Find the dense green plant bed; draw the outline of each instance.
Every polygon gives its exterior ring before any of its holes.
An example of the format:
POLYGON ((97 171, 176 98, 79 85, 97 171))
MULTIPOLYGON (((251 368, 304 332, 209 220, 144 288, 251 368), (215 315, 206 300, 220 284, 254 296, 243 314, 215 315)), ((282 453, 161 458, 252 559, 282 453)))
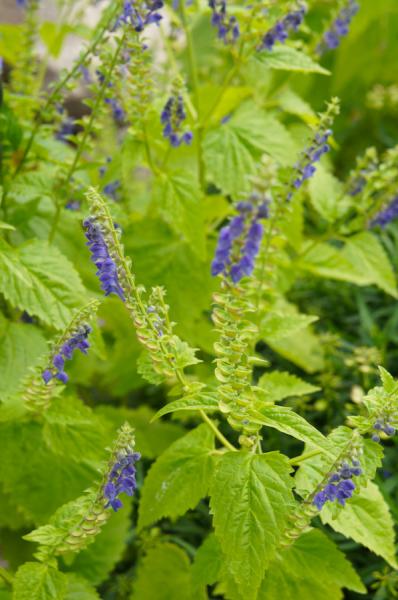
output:
POLYGON ((396 0, 227 1, 223 0, 98 2, 18 0, 19 24, 0 22, 1 89, 0 104, 0 600, 206 600, 330 600, 363 598, 390 599, 398 595, 395 525, 397 521, 398 332, 397 286, 398 244, 398 97, 396 75, 398 8, 396 0), (95 25, 85 23, 86 14, 94 15, 95 25), (58 16, 48 21, 48 7, 58 16))

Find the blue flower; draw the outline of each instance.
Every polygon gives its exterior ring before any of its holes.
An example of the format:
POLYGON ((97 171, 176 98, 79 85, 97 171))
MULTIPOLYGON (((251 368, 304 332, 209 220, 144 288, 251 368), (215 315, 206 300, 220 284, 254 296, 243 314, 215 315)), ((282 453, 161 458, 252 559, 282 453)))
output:
POLYGON ((73 335, 60 346, 57 349, 52 359, 52 366, 43 371, 42 375, 43 379, 46 384, 54 378, 57 379, 63 383, 67 383, 68 377, 64 369, 65 361, 71 359, 76 348, 86 355, 90 345, 87 338, 92 330, 90 326, 86 324, 83 325, 80 325, 73 335))
POLYGON ((178 95, 176 96, 171 96, 166 103, 161 114, 161 122, 164 127, 163 130, 163 135, 170 143, 172 147, 178 147, 183 143, 189 145, 194 137, 191 131, 182 131, 182 124, 186 117, 182 95, 178 95))
POLYGON ((273 48, 276 42, 285 43, 288 37, 290 30, 297 31, 303 20, 306 11, 304 7, 300 7, 299 9, 288 13, 284 18, 276 23, 273 28, 266 32, 263 37, 261 44, 257 49, 258 51, 265 50, 271 51, 273 48))
POLYGON ((140 0, 137 1, 133 0, 125 0, 123 6, 123 11, 115 25, 115 29, 122 23, 129 24, 133 27, 135 31, 139 33, 143 31, 146 26, 152 23, 159 24, 162 18, 162 16, 157 12, 164 6, 164 2, 161 0, 150 0, 146 1, 140 0))
MULTIPOLYGON (((330 147, 328 143, 328 139, 332 134, 332 129, 325 129, 316 133, 312 141, 312 143, 303 153, 300 161, 296 165, 296 170, 290 186, 294 189, 299 189, 304 183, 304 182, 312 177, 316 171, 314 164, 320 160, 323 155, 330 151, 330 147)), ((293 189, 288 195, 288 200, 292 199, 293 189)))
POLYGON ((117 197, 117 193, 121 185, 119 180, 114 180, 116 181, 110 182, 104 186, 103 190, 104 194, 116 201, 117 197))
POLYGON ((340 11, 328 30, 324 33, 322 43, 318 46, 317 50, 320 55, 328 49, 336 49, 340 43, 340 38, 346 36, 349 31, 349 27, 352 20, 359 10, 359 4, 354 0, 348 0, 347 5, 340 11))
POLYGON ((263 227, 259 220, 268 217, 268 203, 263 201, 259 203, 256 195, 252 195, 252 201, 246 201, 237 203, 236 208, 239 214, 231 219, 228 225, 224 226, 220 231, 219 237, 214 259, 211 266, 211 272, 213 276, 221 274, 229 276, 233 283, 237 283, 245 276, 249 276, 253 271, 257 255, 259 251, 263 235, 263 227))
POLYGON ((118 123, 122 123, 123 122, 125 118, 125 114, 123 109, 115 98, 113 98, 107 97, 109 98, 105 98, 105 103, 109 105, 111 107, 114 120, 118 123))
POLYGON ((101 282, 101 288, 107 296, 114 292, 117 295, 125 302, 125 296, 123 290, 119 282, 117 266, 114 260, 111 256, 108 249, 107 244, 100 226, 94 218, 87 218, 84 222, 85 234, 88 241, 87 244, 92 254, 91 259, 97 267, 97 275, 101 282))
POLYGON ((116 461, 112 467, 103 489, 104 496, 107 501, 106 508, 111 506, 115 512, 124 505, 119 498, 120 493, 124 493, 129 496, 133 496, 137 486, 136 481, 136 473, 135 464, 140 458, 140 454, 135 452, 124 455, 119 455, 116 461))
POLYGON ((330 475, 328 482, 323 489, 316 493, 313 499, 313 503, 320 511, 327 502, 333 502, 336 500, 341 506, 345 506, 346 500, 351 498, 356 487, 355 483, 352 481, 352 477, 356 477, 362 474, 360 463, 357 459, 351 459, 351 466, 348 462, 344 461, 338 470, 330 475))
POLYGON ((218 29, 218 37, 223 40, 225 44, 236 42, 240 35, 240 29, 236 17, 227 15, 227 11, 226 0, 209 0, 209 6, 212 10, 212 17, 211 21, 212 25, 218 29))
POLYGON ((372 435, 372 440, 378 443, 381 439, 379 433, 380 432, 384 432, 387 437, 391 437, 395 435, 396 429, 391 423, 389 417, 383 417, 385 418, 379 417, 373 425, 373 429, 377 432, 372 435))
POLYGON ((374 217, 370 223, 370 226, 373 227, 378 225, 384 228, 392 221, 398 217, 398 196, 396 196, 390 203, 387 207, 382 210, 374 217))

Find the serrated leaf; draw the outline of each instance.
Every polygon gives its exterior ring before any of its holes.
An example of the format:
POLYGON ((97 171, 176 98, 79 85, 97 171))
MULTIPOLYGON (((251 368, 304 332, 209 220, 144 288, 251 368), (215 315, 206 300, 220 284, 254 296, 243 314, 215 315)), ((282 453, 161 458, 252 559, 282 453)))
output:
POLYGON ((306 54, 287 45, 277 45, 270 51, 265 50, 256 54, 254 59, 255 63, 271 69, 306 73, 317 73, 325 75, 329 75, 331 73, 316 63, 306 54))
POLYGON ((207 425, 203 424, 172 444, 160 457, 149 470, 143 486, 139 512, 138 527, 142 528, 166 516, 173 518, 183 514, 189 509, 194 508, 201 499, 207 495, 213 471, 214 461, 211 453, 214 448, 214 435, 207 425))
POLYGON ((69 457, 54 455, 43 440, 42 427, 38 422, 29 422, 10 422, 0 424, 0 453, 2 457, 0 464, 0 479, 13 504, 19 508, 23 514, 36 524, 45 523, 58 507, 81 494, 98 476, 97 469, 82 456, 80 462, 72 461, 69 457))
POLYGON ((252 422, 276 429, 305 443, 310 443, 322 451, 327 452, 328 448, 327 439, 314 427, 305 419, 295 412, 290 408, 282 406, 264 407, 260 408, 261 404, 259 402, 258 410, 254 411, 250 411, 250 419, 252 422))
POLYGON ((145 380, 154 385, 160 385, 164 379, 162 375, 157 372, 154 367, 153 362, 149 353, 146 349, 139 356, 136 363, 137 371, 145 380))
POLYGON ((2 342, 0 346, 0 398, 15 392, 23 379, 28 373, 28 369, 35 366, 43 355, 47 352, 48 348, 46 341, 37 327, 29 324, 13 323, 7 321, 2 331, 2 342))
POLYGON ((218 410, 218 402, 214 397, 209 394, 200 394, 199 394, 182 398, 171 402, 167 404, 154 415, 153 420, 158 419, 164 415, 179 411, 203 410, 206 411, 214 411, 218 410))
POLYGON ((190 563, 184 551, 176 545, 168 543, 161 543, 148 551, 138 568, 137 574, 133 586, 133 592, 130 598, 132 600, 170 600, 174 599, 183 600, 193 600, 192 592, 191 569, 190 563))
POLYGON ((58 249, 38 240, 27 242, 16 249, 9 246, 3 242, 0 248, 0 291, 12 306, 27 311, 29 315, 36 316, 46 324, 59 329, 64 328, 71 318, 73 308, 80 306, 84 301, 85 291, 78 274, 67 258, 62 255, 58 249))
POLYGON ((398 568, 396 557, 394 524, 388 506, 376 484, 369 481, 366 487, 361 488, 338 514, 334 519, 329 508, 326 504, 321 513, 321 518, 323 522, 328 524, 336 531, 352 539, 368 548, 376 554, 382 557, 394 568, 398 568))
POLYGON ((267 571, 258 595, 258 600, 294 600, 311 598, 311 600, 334 600, 341 597, 341 588, 345 587, 359 593, 365 593, 366 589, 355 571, 344 555, 325 534, 316 529, 302 535, 293 545, 280 554, 267 571))
POLYGON ((51 450, 56 454, 69 457, 74 460, 80 461, 83 455, 87 460, 100 461, 104 459, 106 455, 104 448, 105 427, 103 423, 90 408, 86 406, 78 399, 72 396, 63 397, 59 399, 55 399, 45 414, 45 421, 43 429, 43 438, 51 450))
POLYGON ((173 346, 175 362, 174 363, 175 367, 179 369, 184 369, 185 367, 200 363, 202 361, 196 357, 196 353, 197 349, 191 348, 188 343, 182 340, 177 336, 173 336, 171 341, 173 346))
POLYGON ((184 171, 165 174, 163 172, 155 182, 153 193, 155 201, 162 216, 165 220, 177 233, 183 235, 186 240, 195 254, 202 258, 205 256, 205 242, 203 220, 203 214, 202 199, 200 190, 193 177, 187 177, 184 171))
POLYGON ((342 252, 342 256, 351 264, 354 270, 363 273, 368 282, 376 285, 382 290, 396 298, 398 294, 396 280, 391 264, 383 247, 375 235, 365 231, 350 237, 345 246, 342 252))
POLYGON ((228 121, 207 134, 204 141, 204 158, 208 173, 214 183, 225 193, 237 197, 240 192, 247 191, 250 187, 249 176, 254 174, 257 169, 257 161, 262 153, 266 152, 282 164, 287 165, 293 160, 296 154, 296 146, 287 130, 272 115, 268 115, 250 103, 240 108, 228 121))
POLYGON ((210 505, 214 518, 215 532, 227 560, 229 569, 245 599, 250 600, 255 598, 267 563, 275 556, 275 552, 294 502, 291 490, 292 483, 289 464, 287 458, 277 452, 273 452, 262 455, 256 455, 246 452, 229 452, 220 457, 212 483, 210 493, 210 505))
POLYGON ((39 563, 29 562, 22 565, 18 570, 15 577, 13 587, 13 600, 64 600, 67 588, 67 579, 65 575, 50 565, 39 563))
POLYGON ((192 568, 192 578, 194 590, 197 594, 206 589, 206 585, 212 585, 217 582, 223 561, 222 551, 219 543, 214 533, 211 533, 205 540, 196 553, 192 568))
POLYGON ((317 316, 301 314, 288 314, 281 312, 269 312, 262 320, 260 326, 260 334, 266 342, 274 342, 297 333, 303 329, 307 328, 312 323, 318 320, 317 316))
MULTIPOLYGON (((75 556, 73 563, 68 565, 66 568, 83 577, 93 585, 97 586, 104 581, 120 560, 126 548, 129 531, 131 527, 130 512, 127 505, 123 509, 112 515, 101 531, 95 538, 94 542, 75 556)), ((122 503, 126 504, 125 499, 122 503)))
POLYGON ((64 600, 101 600, 100 597, 95 589, 88 581, 83 578, 73 574, 67 574, 67 588, 65 598, 64 600))
POLYGON ((314 176, 310 179, 308 188, 312 205, 322 217, 330 223, 334 222, 343 214, 345 209, 344 196, 344 189, 342 183, 322 166, 322 165, 318 165, 314 176))
POLYGON ((306 382, 300 378, 288 372, 276 371, 264 373, 260 378, 257 385, 263 389, 265 393, 265 400, 273 401, 276 402, 292 396, 300 396, 310 394, 317 392, 320 388, 306 382))

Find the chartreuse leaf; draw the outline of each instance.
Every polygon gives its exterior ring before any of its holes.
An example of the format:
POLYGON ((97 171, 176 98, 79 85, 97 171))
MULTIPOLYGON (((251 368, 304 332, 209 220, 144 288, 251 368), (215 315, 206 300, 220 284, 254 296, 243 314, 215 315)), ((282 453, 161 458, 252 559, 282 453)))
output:
POLYGON ((204 590, 206 586, 215 584, 218 580, 222 565, 222 553, 220 545, 214 533, 211 533, 205 540, 196 553, 192 568, 192 580, 194 588, 194 593, 198 594, 204 590))
POLYGON ((256 172, 258 159, 265 151, 283 165, 289 165, 294 159, 297 149, 289 133, 275 117, 268 115, 252 103, 248 103, 243 106, 225 123, 207 133, 204 142, 204 158, 208 175, 212 180, 222 191, 235 197, 241 192, 247 191, 250 187, 250 181, 249 176, 256 172))
POLYGON ((267 342, 270 347, 276 352, 300 367, 308 373, 313 373, 323 368, 324 363, 323 352, 318 339, 311 329, 311 326, 300 330, 299 336, 295 334, 286 336, 277 340, 267 342))
POLYGON ((266 342, 271 342, 296 334, 303 329, 307 328, 312 323, 318 320, 317 316, 301 314, 292 314, 280 312, 269 312, 262 320, 260 326, 260 334, 266 342))
POLYGON ((362 232, 351 237, 342 249, 323 243, 310 246, 298 263, 300 268, 322 277, 351 282, 360 285, 375 285, 392 296, 397 297, 396 279, 387 255, 377 238, 371 232, 362 232))
POLYGON ((27 374, 28 368, 36 365, 38 361, 46 352, 48 348, 46 341, 38 328, 33 325, 20 323, 13 323, 8 321, 4 321, 4 326, 1 327, 0 362, 0 397, 10 394, 16 390, 21 381, 27 374))
POLYGON ((100 600, 100 597, 94 587, 85 579, 74 574, 67 574, 67 588, 65 598, 64 600, 100 600))
POLYGON ((257 384, 260 387, 265 391, 264 399, 267 400, 276 402, 292 396, 301 396, 317 392, 320 388, 308 383, 296 376, 287 372, 277 371, 263 373, 257 384))
POLYGON ((142 490, 138 522, 139 528, 146 526, 163 517, 176 517, 195 507, 200 500, 207 495, 214 468, 214 458, 211 453, 214 448, 214 436, 208 426, 203 424, 172 444, 153 465, 147 475, 142 490))
POLYGON ((310 180, 309 185, 309 192, 312 205, 323 218, 329 222, 332 223, 343 214, 346 207, 344 200, 343 184, 321 165, 317 165, 317 170, 314 175, 310 180))
POLYGON ((266 573, 258 595, 258 600, 304 600, 311 598, 311 600, 335 600, 341 597, 341 588, 346 588, 359 593, 366 593, 366 589, 352 566, 346 559, 344 555, 326 535, 317 529, 304 534, 289 548, 281 552, 277 559, 273 561, 266 573))
MULTIPOLYGON (((89 546, 76 555, 72 564, 68 563, 67 569, 83 577, 91 584, 96 586, 103 582, 121 558, 126 547, 128 533, 131 526, 130 517, 128 506, 121 510, 111 516, 100 532, 89 546)), ((125 499, 122 503, 126 504, 125 499)))
POLYGON ((58 249, 41 241, 35 240, 26 243, 17 248, 10 247, 3 241, 0 247, 0 292, 12 306, 26 311, 31 315, 37 317, 46 324, 61 330, 71 319, 72 309, 81 305, 84 301, 85 291, 77 272, 67 258, 61 254, 58 249))
POLYGON ((381 289, 396 298, 398 294, 396 280, 391 264, 383 247, 375 235, 369 232, 365 231, 350 237, 342 252, 343 257, 347 259, 354 269, 359 272, 363 272, 369 283, 373 283, 381 289))
POLYGON ((394 524, 388 506, 376 484, 369 481, 366 487, 361 488, 338 514, 334 519, 330 509, 326 504, 322 511, 321 516, 322 521, 328 524, 336 531, 352 539, 368 548, 377 555, 381 556, 394 568, 398 567, 396 559, 394 524))
POLYGON ((257 410, 250 411, 250 419, 252 422, 276 429, 301 441, 312 444, 317 448, 327 452, 328 446, 327 439, 303 417, 296 413, 290 408, 282 406, 261 407, 261 403, 258 403, 257 410))
POLYGON ((29 562, 22 565, 18 570, 15 576, 13 588, 13 600, 64 600, 66 596, 67 586, 67 579, 66 575, 60 572, 55 568, 47 564, 41 563, 29 562))
MULTIPOLYGON (((133 592, 129 600, 173 600, 178 598, 178 600, 193 600, 192 589, 192 579, 191 566, 188 558, 183 550, 179 547, 173 544, 167 543, 161 543, 150 549, 142 561, 138 568, 136 578, 133 584, 133 592)), ((195 597, 201 600, 205 597, 202 595, 195 597)))
POLYGON ((205 393, 198 393, 200 394, 185 397, 171 402, 167 404, 158 411, 153 418, 153 421, 167 414, 179 411, 190 411, 195 410, 214 411, 218 411, 218 402, 212 395, 205 393))
POLYGON ((228 452, 219 459, 210 490, 210 505, 214 518, 215 533, 220 543, 228 564, 228 568, 246 600, 251 600, 255 598, 267 564, 273 559, 294 502, 291 490, 292 483, 288 459, 277 452, 256 455, 248 452, 228 452))
POLYGON ((272 50, 272 52, 267 51, 263 51, 255 54, 255 56, 252 60, 257 64, 271 69, 306 73, 317 73, 325 75, 329 75, 331 73, 316 63, 306 54, 292 47, 285 45, 277 45, 272 50))
POLYGON ((49 409, 45 412, 44 417, 43 437, 49 447, 56 454, 69 457, 75 460, 80 460, 83 454, 87 460, 101 461, 106 456, 104 440, 106 429, 104 422, 88 407, 75 397, 69 395, 60 399, 54 399, 49 409))
POLYGON ((33 421, 27 422, 16 422, 0 423, 0 454, 3 458, 0 462, 0 480, 11 502, 28 518, 36 524, 46 522, 59 506, 79 496, 98 476, 97 470, 93 464, 87 461, 84 455, 84 447, 81 448, 81 456, 79 461, 73 460, 68 456, 59 456, 50 450, 43 438, 42 424, 33 421))
POLYGON ((203 212, 201 192, 193 177, 188 177, 184 171, 166 174, 162 173, 155 182, 153 193, 156 204, 160 213, 164 219, 177 233, 182 235, 190 245, 192 250, 203 259, 205 252, 205 242, 203 222, 203 212))

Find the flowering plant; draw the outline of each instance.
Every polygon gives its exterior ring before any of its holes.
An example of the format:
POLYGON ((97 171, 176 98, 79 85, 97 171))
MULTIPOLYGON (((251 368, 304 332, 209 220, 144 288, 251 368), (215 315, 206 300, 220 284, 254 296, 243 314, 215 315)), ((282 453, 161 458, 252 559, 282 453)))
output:
POLYGON ((396 359, 398 136, 389 94, 385 113, 373 90, 394 85, 388 78, 395 60, 396 38, 383 30, 380 16, 388 11, 392 29, 398 27, 396 11, 389 1, 351 0, 256 0, 252 2, 132 0, 95 3, 88 0, 52 2, 58 18, 48 22, 41 0, 16 1, 18 24, 0 23, 0 425, 0 600, 149 599, 301 600, 365 597, 392 598, 397 594, 395 531, 397 483, 395 433, 398 426, 398 389, 396 359), (371 33, 381 55, 376 59, 368 41, 371 33), (83 24, 87 12, 95 14, 95 23, 83 24))

